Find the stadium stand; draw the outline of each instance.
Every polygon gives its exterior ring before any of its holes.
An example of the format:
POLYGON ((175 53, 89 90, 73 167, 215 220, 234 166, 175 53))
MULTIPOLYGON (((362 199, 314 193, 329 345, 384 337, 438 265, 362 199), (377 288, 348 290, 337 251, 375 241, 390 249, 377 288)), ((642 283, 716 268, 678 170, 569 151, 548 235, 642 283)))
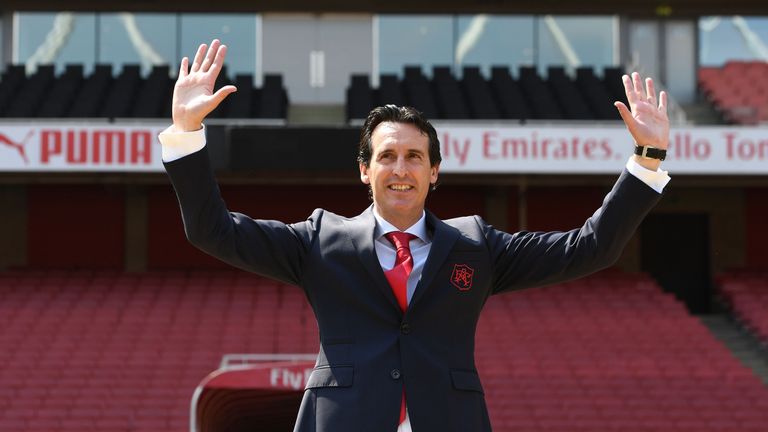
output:
POLYGON ((38 113, 39 117, 52 118, 64 118, 73 102, 83 82, 83 66, 78 64, 67 64, 63 74, 55 80, 52 86, 48 97, 44 98, 41 105, 38 113))
POLYGON ((582 120, 592 119, 596 118, 589 108, 581 93, 577 87, 577 84, 569 77, 566 74, 565 68, 561 66, 550 66, 548 69, 548 81, 554 95, 562 108, 564 114, 567 119, 582 120))
POLYGON ((26 80, 26 73, 23 65, 8 65, 5 69, 0 80, 0 115, 5 116, 11 101, 16 92, 26 80))
POLYGON ((346 113, 347 119, 361 119, 367 117, 368 113, 372 107, 376 106, 373 90, 367 75, 355 74, 351 76, 351 83, 346 92, 346 113))
POLYGON ((722 299, 731 310, 734 317, 746 328, 761 340, 767 347, 768 345, 768 305, 768 273, 764 271, 734 271, 717 276, 717 281, 722 299))
POLYGON ((471 118, 494 119, 500 119, 500 114, 494 101, 490 85, 482 76, 479 67, 463 67, 462 84, 467 100, 467 106, 471 113, 471 118))
POLYGON ((165 111, 165 107, 169 105, 172 98, 173 83, 170 77, 168 65, 157 65, 152 68, 150 73, 140 86, 136 96, 135 102, 131 110, 131 117, 144 118, 151 118, 162 117, 165 111))
POLYGON ((754 62, 730 61, 721 67, 701 67, 698 72, 699 87, 704 96, 722 115, 725 120, 734 124, 757 124, 763 122, 768 122, 768 63, 755 61, 754 62))
POLYGON ((431 82, 423 75, 421 66, 404 66, 404 76, 402 84, 408 105, 420 107, 419 108, 427 118, 440 118, 438 111, 437 104, 431 82))
POLYGON ((454 78, 448 66, 435 66, 433 69, 433 83, 436 99, 440 112, 440 118, 447 119, 466 119, 470 117, 466 102, 458 81, 454 78))
POLYGON ((388 103, 407 103, 421 108, 429 117, 437 119, 497 119, 586 120, 618 120, 619 116, 613 106, 615 100, 626 101, 621 82, 622 68, 606 68, 605 75, 617 75, 618 84, 599 79, 591 67, 577 68, 575 80, 567 74, 564 67, 549 67, 547 80, 543 79, 533 67, 521 66, 519 80, 514 79, 507 66, 492 66, 490 79, 484 78, 477 66, 464 66, 461 80, 457 80, 448 66, 434 66, 431 79, 425 77, 420 66, 405 66, 402 82, 393 74, 381 74, 379 89, 372 89, 368 75, 354 75, 346 92, 346 110, 348 119, 363 119, 371 108, 388 103))
POLYGON ((503 118, 514 119, 526 119, 531 118, 530 110, 518 83, 515 81, 507 67, 492 67, 490 84, 495 95, 503 118))
POLYGON ((274 119, 286 118, 287 114, 288 100, 287 91, 283 84, 282 76, 278 74, 266 74, 264 77, 257 118, 274 119))
POLYGON ((393 74, 382 74, 380 77, 380 85, 378 91, 378 100, 380 105, 389 104, 393 104, 401 106, 406 104, 406 100, 403 91, 402 86, 397 76, 393 74))
POLYGON ((54 69, 53 65, 39 65, 36 71, 23 82, 8 106, 6 112, 8 117, 15 117, 22 118, 35 117, 37 112, 38 107, 42 102, 54 80, 54 69))
MULTIPOLYGON (((15 118, 171 118, 170 108, 174 81, 169 74, 171 68, 167 65, 154 65, 146 77, 141 76, 140 65, 124 65, 118 76, 113 77, 112 65, 97 65, 88 77, 83 76, 83 65, 71 64, 57 77, 52 65, 41 65, 33 75, 27 76, 23 65, 8 65, 0 80, 0 117, 15 118)), ((288 98, 281 75, 265 75, 263 88, 254 88, 252 74, 238 74, 232 83, 226 75, 226 66, 215 85, 235 84, 239 90, 226 99, 222 105, 211 114, 212 118, 254 118, 283 119, 287 116, 288 98)))
POLYGON ((106 97, 105 103, 101 111, 101 116, 109 118, 128 117, 131 110, 131 107, 135 105, 136 97, 141 84, 140 65, 123 65, 122 70, 115 80, 106 97))
MULTIPOLYGON (((288 353, 317 352, 317 326, 301 290, 238 271, 171 271, 136 274, 101 271, 32 270, 0 272, 0 379, 0 431, 187 431, 192 390, 229 353, 288 353)), ((578 281, 490 298, 478 326, 476 356, 495 431, 768 431, 768 389, 671 296, 644 275, 606 273, 578 281)))
POLYGON ((68 117, 79 118, 98 117, 106 94, 113 82, 111 65, 97 64, 89 77, 85 79, 83 86, 76 97, 69 113, 68 117))
POLYGON ((519 79, 520 87, 528 102, 531 109, 532 118, 537 119, 563 119, 564 117, 562 110, 559 106, 552 91, 533 66, 522 66, 519 71, 519 79))
POLYGON ((621 99, 612 97, 609 93, 608 88, 597 78, 592 67, 579 67, 576 71, 576 82, 577 86, 581 91, 590 109, 595 115, 595 119, 608 120, 615 120, 620 118, 613 104, 614 101, 626 99, 622 92, 621 99))

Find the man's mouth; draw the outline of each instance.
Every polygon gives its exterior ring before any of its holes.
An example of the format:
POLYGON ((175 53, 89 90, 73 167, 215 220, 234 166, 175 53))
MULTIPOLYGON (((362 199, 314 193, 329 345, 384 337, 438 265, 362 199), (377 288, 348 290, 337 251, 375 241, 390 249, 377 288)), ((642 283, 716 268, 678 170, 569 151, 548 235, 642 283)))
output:
POLYGON ((390 190, 404 192, 413 189, 413 186, 400 184, 395 184, 387 186, 390 190))

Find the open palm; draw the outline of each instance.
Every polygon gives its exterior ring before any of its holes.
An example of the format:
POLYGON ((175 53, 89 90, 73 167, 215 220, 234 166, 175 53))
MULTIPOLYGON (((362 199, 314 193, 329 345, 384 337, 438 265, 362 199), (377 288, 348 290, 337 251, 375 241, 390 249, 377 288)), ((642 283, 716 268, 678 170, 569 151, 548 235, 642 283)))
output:
POLYGON ((649 146, 667 150, 669 139, 669 120, 667 114, 667 95, 663 90, 659 95, 658 105, 653 81, 650 77, 645 79, 645 90, 639 74, 635 71, 631 76, 623 75, 623 82, 626 94, 630 107, 628 108, 621 102, 614 102, 629 131, 638 145, 649 146))
POLYGON ((221 69, 226 55, 227 47, 217 40, 213 40, 209 48, 204 44, 200 45, 190 69, 188 57, 183 57, 174 89, 172 107, 173 126, 180 131, 200 130, 203 119, 212 111, 230 94, 236 91, 236 87, 229 85, 223 87, 214 93, 214 85, 221 69))

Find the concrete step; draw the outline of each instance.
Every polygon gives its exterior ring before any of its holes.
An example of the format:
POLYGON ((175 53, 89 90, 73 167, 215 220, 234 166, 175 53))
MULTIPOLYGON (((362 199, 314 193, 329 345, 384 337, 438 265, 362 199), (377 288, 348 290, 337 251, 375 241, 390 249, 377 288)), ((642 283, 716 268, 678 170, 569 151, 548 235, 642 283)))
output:
POLYGON ((293 104, 288 107, 287 122, 289 125, 296 126, 300 125, 307 126, 341 126, 346 124, 346 113, 344 105, 307 105, 293 104))
POLYGON ((764 384, 768 385, 768 350, 764 344, 758 339, 739 325, 726 314, 713 314, 709 315, 701 315, 699 318, 715 337, 723 343, 741 363, 753 370, 753 372, 761 378, 764 384))

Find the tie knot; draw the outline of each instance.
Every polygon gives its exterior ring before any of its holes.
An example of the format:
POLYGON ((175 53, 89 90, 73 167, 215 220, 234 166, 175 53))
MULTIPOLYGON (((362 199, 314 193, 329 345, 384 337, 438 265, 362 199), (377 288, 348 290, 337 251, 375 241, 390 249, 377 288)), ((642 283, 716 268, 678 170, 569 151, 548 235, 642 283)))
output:
POLYGON ((409 241, 417 237, 414 235, 409 233, 397 231, 391 231, 393 232, 386 233, 385 236, 395 247, 398 250, 403 249, 409 249, 409 241))

